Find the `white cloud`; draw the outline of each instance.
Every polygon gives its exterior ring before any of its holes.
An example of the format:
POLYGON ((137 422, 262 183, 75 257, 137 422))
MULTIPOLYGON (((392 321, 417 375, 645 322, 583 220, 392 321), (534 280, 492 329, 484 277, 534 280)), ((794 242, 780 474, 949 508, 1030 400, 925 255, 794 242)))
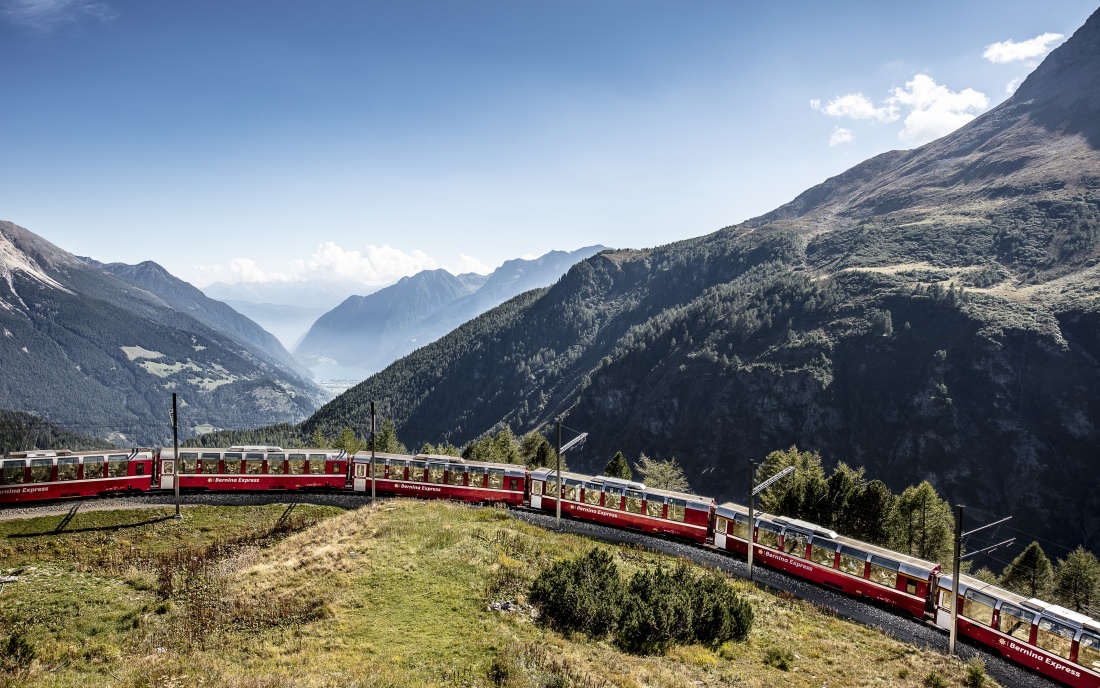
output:
MULTIPOLYGON (((970 88, 955 92, 935 82, 933 78, 924 74, 917 74, 902 87, 892 88, 889 96, 880 107, 860 92, 838 97, 823 106, 819 99, 809 101, 812 108, 828 116, 884 122, 896 121, 904 114, 904 128, 898 133, 901 139, 919 145, 943 136, 972 120, 989 106, 989 99, 982 93, 970 88)), ((854 136, 853 132, 838 126, 831 135, 829 145, 834 146, 851 141, 854 136)))
POLYGON ((1033 61, 1043 57, 1052 50, 1056 43, 1065 38, 1063 34, 1049 32, 1018 43, 1010 39, 1005 41, 994 43, 986 47, 982 57, 991 62, 999 64, 1020 61, 1033 61))
MULTIPOLYGON (((380 247, 372 245, 361 251, 344 249, 333 242, 325 242, 308 259, 291 261, 283 272, 263 270, 254 259, 238 258, 231 261, 227 267, 220 264, 198 265, 193 266, 203 277, 197 281, 206 284, 217 281, 232 283, 244 282, 253 283, 288 282, 306 280, 327 280, 354 281, 373 286, 390 284, 403 277, 425 270, 438 268, 436 261, 421 251, 404 252, 385 245, 380 247)), ((471 258, 480 268, 484 265, 471 258)))
POLYGON ((810 101, 811 107, 829 116, 838 117, 846 117, 854 119, 872 119, 884 122, 896 120, 898 116, 897 110, 888 105, 876 108, 871 100, 861 93, 853 93, 835 98, 822 107, 820 100, 814 99, 810 101))
POLYGON ((829 145, 834 146, 851 142, 854 138, 854 133, 850 130, 838 126, 834 128, 829 140, 829 145))
POLYGON ((919 145, 948 134, 970 121, 989 106, 989 98, 982 93, 969 88, 956 92, 936 83, 931 76, 918 74, 902 88, 893 88, 887 102, 896 107, 905 107, 911 110, 904 120, 904 129, 898 134, 902 140, 914 142, 919 145))
POLYGON ((91 0, 9 0, 1 12, 9 20, 43 30, 47 30, 58 24, 65 22, 74 22, 86 17, 106 22, 115 18, 116 12, 107 4, 91 0))
POLYGON ((459 257, 457 265, 451 268, 446 269, 454 275, 458 275, 471 272, 483 275, 488 274, 494 270, 475 257, 462 253, 459 257))
POLYGON ((1023 79, 1022 77, 1017 77, 1010 81, 1006 86, 1006 93, 1009 95, 1013 95, 1021 83, 1023 79))

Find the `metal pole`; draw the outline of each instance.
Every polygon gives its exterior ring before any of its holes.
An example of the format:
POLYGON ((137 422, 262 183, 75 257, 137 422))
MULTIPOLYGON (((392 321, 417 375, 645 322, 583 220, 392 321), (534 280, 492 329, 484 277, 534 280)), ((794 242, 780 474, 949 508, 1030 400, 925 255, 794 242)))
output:
POLYGON ((747 557, 748 571, 748 579, 751 583, 753 579, 753 560, 755 517, 755 491, 754 487, 755 479, 755 463, 750 459, 749 464, 750 471, 748 484, 749 498, 749 512, 747 557))
POLYGON ((557 494, 555 498, 556 508, 556 525, 557 529, 561 530, 561 500, 564 493, 561 475, 562 462, 561 451, 561 422, 556 422, 556 439, 557 449, 556 453, 557 459, 557 494))
POLYGON ((172 397, 173 444, 174 448, 173 463, 175 507, 174 519, 182 519, 180 504, 180 486, 178 434, 177 394, 173 392, 172 397))
POLYGON ((962 531, 963 505, 956 505, 956 516, 953 561, 952 600, 951 625, 949 639, 949 655, 954 655, 955 651, 957 635, 958 601, 960 585, 960 566, 962 531))
POLYGON ((371 457, 370 468, 371 490, 371 503, 374 504, 376 500, 375 471, 376 435, 376 425, 375 404, 372 400, 371 405, 371 457))

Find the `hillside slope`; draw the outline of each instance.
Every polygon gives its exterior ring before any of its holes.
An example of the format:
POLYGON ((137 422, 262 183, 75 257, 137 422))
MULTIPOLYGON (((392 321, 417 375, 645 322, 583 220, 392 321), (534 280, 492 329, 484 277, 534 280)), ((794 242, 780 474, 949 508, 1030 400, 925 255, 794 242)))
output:
POLYGON ((950 135, 915 150, 884 153, 820 184, 772 213, 709 235, 649 250, 606 252, 577 265, 554 287, 518 297, 404 359, 322 408, 303 427, 365 427, 370 400, 399 424, 405 442, 462 440, 504 423, 521 433, 564 416, 570 426, 591 433, 585 447, 569 456, 571 466, 599 471, 615 451, 679 458, 696 490, 724 499, 744 496, 748 461, 792 444, 821 451, 826 461, 863 465, 897 490, 926 478, 950 498, 1001 515, 1026 515, 1027 529, 1057 542, 1098 544, 1100 467, 1094 450, 1100 438, 1100 157, 1096 135, 1100 107, 1100 12, 1044 61, 1009 100, 950 135))
POLYGON ((227 332, 228 322, 205 324, 190 311, 173 307, 173 298, 161 296, 76 257, 11 222, 0 222, 0 356, 5 372, 0 378, 0 406, 30 412, 75 432, 107 438, 126 444, 160 444, 172 437, 168 412, 173 390, 182 397, 181 420, 185 434, 191 426, 236 427, 301 420, 325 398, 320 388, 295 372, 273 362, 270 353, 252 345, 239 332, 227 332))

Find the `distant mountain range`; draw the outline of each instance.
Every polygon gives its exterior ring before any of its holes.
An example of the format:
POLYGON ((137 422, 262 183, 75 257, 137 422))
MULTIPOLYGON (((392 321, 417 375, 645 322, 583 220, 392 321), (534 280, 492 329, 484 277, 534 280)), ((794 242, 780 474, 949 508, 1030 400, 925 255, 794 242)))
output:
MULTIPOLYGON (((570 466, 598 472, 616 451, 680 459, 695 490, 721 498, 745 498, 749 461, 793 444, 821 452, 827 465, 843 460, 898 490, 927 478, 954 503, 964 503, 997 517, 1015 515, 1018 527, 1062 544, 1100 544, 1100 185, 1100 17, 1098 12, 1034 71, 1007 101, 951 134, 915 150, 886 152, 810 189, 774 212, 705 236, 653 249, 606 251, 575 266, 553 287, 522 294, 395 363, 326 405, 302 425, 301 431, 368 430, 370 401, 397 424, 406 444, 463 440, 504 424, 519 434, 564 417, 569 426, 589 433, 587 444, 570 455, 570 466)), ((369 351, 387 340, 381 323, 358 333, 360 347, 369 351)))
POLYGON ((444 270, 423 271, 367 296, 352 296, 316 321, 294 352, 311 367, 318 380, 339 377, 361 380, 414 350, 434 341, 465 322, 523 292, 552 284, 574 264, 603 250, 603 246, 592 246, 570 252, 554 251, 532 260, 518 259, 508 261, 488 276, 471 273, 455 276, 444 270))
POLYGON ((327 396, 272 335, 225 305, 213 300, 150 261, 137 265, 109 264, 78 258, 12 222, 0 222, 0 363, 0 408, 30 412, 67 430, 129 444, 160 444, 170 439, 171 392, 177 392, 181 400, 180 417, 184 432, 300 420, 317 408, 327 396))

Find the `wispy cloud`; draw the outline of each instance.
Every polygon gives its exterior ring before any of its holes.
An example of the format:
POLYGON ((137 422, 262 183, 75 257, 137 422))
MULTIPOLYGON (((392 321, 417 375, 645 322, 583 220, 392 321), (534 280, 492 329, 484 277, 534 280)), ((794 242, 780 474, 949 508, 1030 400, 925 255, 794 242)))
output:
POLYGON ((110 5, 94 0, 7 0, 0 11, 3 16, 11 21, 41 30, 48 30, 60 24, 74 22, 87 18, 105 22, 112 20, 117 14, 110 5))
POLYGON ((983 56, 988 61, 999 64, 1021 61, 1021 62, 1036 61, 1048 54, 1053 48, 1065 38, 1063 34, 1053 33, 1048 32, 1031 39, 1019 42, 1011 40, 994 43, 986 47, 983 56))
POLYGON ((851 142, 854 138, 854 134, 851 130, 837 126, 830 136, 829 142, 829 146, 835 146, 851 142))
MULTIPOLYGON (((858 120, 873 120, 884 123, 899 120, 904 113, 903 127, 898 136, 903 140, 919 145, 943 136, 972 120, 989 106, 989 98, 970 87, 957 92, 935 82, 932 76, 917 74, 902 87, 894 87, 882 105, 876 106, 873 101, 861 93, 840 96, 823 105, 820 100, 810 100, 812 108, 828 116, 858 120)), ((852 140, 854 132, 837 126, 828 144, 835 145, 852 140)))
POLYGON ((472 256, 461 253, 457 264, 454 268, 448 267, 446 269, 453 274, 458 275, 471 272, 484 275, 493 271, 493 269, 480 260, 472 256))

